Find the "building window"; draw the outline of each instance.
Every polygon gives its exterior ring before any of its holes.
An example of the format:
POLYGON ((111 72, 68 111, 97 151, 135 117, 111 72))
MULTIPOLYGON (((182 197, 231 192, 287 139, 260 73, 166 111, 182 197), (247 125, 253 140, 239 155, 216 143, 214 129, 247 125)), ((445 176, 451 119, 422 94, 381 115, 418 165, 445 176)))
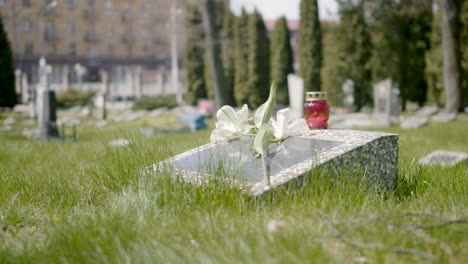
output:
POLYGON ((67 24, 67 31, 70 35, 71 34, 75 32, 75 25, 74 23, 71 23, 67 24))
POLYGON ((108 0, 106 3, 106 12, 108 15, 112 14, 113 10, 113 2, 110 0, 108 0))
POLYGON ((30 7, 31 5, 31 1, 29 0, 23 0, 23 6, 26 7, 30 7))
POLYGON ((114 32, 113 27, 114 26, 110 25, 108 27, 107 33, 108 37, 112 37, 114 32))
POLYGON ((6 18, 4 18, 2 19, 3 27, 4 31, 7 32, 8 32, 8 22, 6 18))
POLYGON ((148 16, 150 12, 150 10, 145 4, 143 7, 142 5, 141 12, 143 16, 148 16))
POLYGON ((74 8, 74 0, 67 0, 66 2, 66 6, 68 10, 73 10, 74 8))
POLYGON ((92 58, 96 56, 96 48, 94 47, 90 47, 88 51, 89 58, 90 57, 92 58))
POLYGON ((111 57, 114 53, 114 46, 113 45, 109 45, 108 48, 108 52, 110 56, 111 54, 111 57))
POLYGON ((25 19, 24 24, 24 32, 27 32, 25 33, 31 32, 32 26, 31 20, 27 19, 25 19))
POLYGON ((71 43, 69 46, 69 55, 72 56, 76 56, 76 45, 75 43, 71 43))
POLYGON ((32 56, 33 54, 33 45, 32 43, 28 43, 25 45, 25 49, 24 51, 25 55, 32 56))

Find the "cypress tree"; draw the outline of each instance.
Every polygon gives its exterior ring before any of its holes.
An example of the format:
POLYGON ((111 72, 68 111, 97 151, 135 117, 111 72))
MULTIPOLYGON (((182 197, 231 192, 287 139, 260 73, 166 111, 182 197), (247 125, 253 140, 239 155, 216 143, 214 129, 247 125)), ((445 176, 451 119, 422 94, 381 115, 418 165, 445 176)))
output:
POLYGON ((344 82, 348 78, 353 80, 355 85, 354 89, 355 107, 358 112, 366 102, 370 101, 371 93, 370 85, 371 79, 371 72, 370 63, 372 46, 370 36, 364 16, 364 12, 363 1, 358 1, 343 0, 339 2, 340 7, 339 11, 340 15, 340 28, 338 38, 338 42, 340 46, 340 55, 339 74, 342 78, 341 82, 344 82))
POLYGON ((344 77, 340 76, 340 59, 338 55, 340 51, 339 41, 340 29, 340 25, 335 22, 322 22, 323 45, 324 49, 323 52, 324 56, 323 67, 323 73, 322 84, 321 86, 323 90, 328 92, 328 102, 333 106, 340 106, 343 104, 342 95, 342 86, 344 77))
POLYGON ((247 28, 248 22, 248 16, 243 8, 241 15, 237 18, 234 19, 234 96, 236 104, 240 106, 248 102, 248 97, 248 87, 247 87, 248 75, 247 65, 248 61, 248 32, 247 28))
POLYGON ((3 25, 2 20, 0 15, 0 107, 12 107, 17 104, 17 96, 15 88, 15 77, 13 65, 13 58, 11 48, 5 31, 3 25))
POLYGON ((207 93, 204 73, 205 71, 204 62, 203 58, 200 58, 200 54, 204 54, 205 50, 204 47, 204 38, 201 14, 196 6, 187 4, 185 11, 185 25, 187 34, 184 51, 184 64, 186 76, 187 90, 186 97, 185 99, 188 104, 195 105, 199 98, 207 98, 207 93))
POLYGON ((271 48, 271 78, 275 83, 277 87, 276 100, 277 103, 280 104, 288 105, 289 103, 287 75, 294 72, 293 65, 293 60, 292 51, 290 43, 290 33, 287 24, 286 18, 282 17, 276 21, 274 29, 272 33, 271 48))
POLYGON ((318 5, 317 0, 301 0, 300 9, 299 47, 300 69, 300 74, 304 80, 304 87, 306 91, 321 91, 321 76, 320 76, 322 64, 322 35, 318 12, 318 5))
POLYGON ((433 101, 440 107, 443 105, 442 97, 443 93, 443 87, 442 64, 442 58, 440 20, 440 10, 439 8, 435 14, 434 12, 432 27, 430 45, 430 49, 426 53, 426 77, 428 84, 428 92, 429 98, 433 101))
POLYGON ((376 19, 378 24, 376 34, 377 43, 375 51, 376 55, 374 60, 375 80, 391 77, 399 85, 402 102, 402 109, 406 111, 406 101, 414 101, 421 105, 426 101, 427 93, 427 84, 425 71, 426 65, 425 54, 430 44, 430 37, 432 18, 432 0, 410 0, 406 1, 384 0, 378 3, 376 11, 376 19))
POLYGON ((266 101, 268 96, 270 85, 270 45, 266 27, 260 14, 256 9, 249 17, 248 24, 248 84, 248 102, 250 107, 255 108, 259 106, 266 101))
POLYGON ((234 22, 235 16, 229 11, 224 14, 222 29, 221 32, 221 48, 223 67, 224 74, 225 80, 225 90, 227 98, 226 99, 226 103, 230 105, 234 105, 234 50, 234 22))
POLYGON ((468 44, 467 46, 468 40, 468 1, 464 1, 462 4, 460 18, 461 27, 460 30, 460 37, 459 44, 461 55, 462 79, 462 94, 463 102, 468 103, 468 44))

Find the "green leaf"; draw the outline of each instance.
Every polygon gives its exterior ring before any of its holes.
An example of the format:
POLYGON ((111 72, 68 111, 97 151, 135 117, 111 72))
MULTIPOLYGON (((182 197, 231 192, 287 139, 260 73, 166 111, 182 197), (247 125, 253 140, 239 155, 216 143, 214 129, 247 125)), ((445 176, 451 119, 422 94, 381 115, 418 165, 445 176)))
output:
POLYGON ((270 141, 273 137, 273 129, 267 124, 263 124, 260 128, 256 135, 254 139, 253 145, 253 149, 257 152, 263 156, 266 156, 268 147, 269 147, 270 141))
POLYGON ((273 110, 274 107, 276 103, 275 96, 276 98, 276 87, 275 83, 272 83, 269 96, 266 102, 259 107, 256 111, 254 117, 254 122, 256 127, 259 128, 264 124, 268 123, 271 117, 273 110))

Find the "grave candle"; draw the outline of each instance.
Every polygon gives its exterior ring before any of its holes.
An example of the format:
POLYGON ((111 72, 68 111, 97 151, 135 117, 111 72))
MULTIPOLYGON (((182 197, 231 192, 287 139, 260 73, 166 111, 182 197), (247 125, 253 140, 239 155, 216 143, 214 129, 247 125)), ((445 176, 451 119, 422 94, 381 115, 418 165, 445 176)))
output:
POLYGON ((306 101, 304 105, 304 117, 310 129, 327 129, 327 122, 329 118, 330 112, 330 108, 327 102, 327 92, 306 92, 306 101))

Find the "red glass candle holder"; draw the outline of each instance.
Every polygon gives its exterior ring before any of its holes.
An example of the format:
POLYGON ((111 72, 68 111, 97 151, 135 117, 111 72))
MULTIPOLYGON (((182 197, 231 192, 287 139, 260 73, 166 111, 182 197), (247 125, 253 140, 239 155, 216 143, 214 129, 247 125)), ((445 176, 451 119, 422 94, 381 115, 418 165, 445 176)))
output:
POLYGON ((330 112, 330 107, 327 102, 327 92, 306 92, 306 101, 304 105, 304 117, 310 129, 326 129, 328 125, 327 123, 329 118, 330 112))

